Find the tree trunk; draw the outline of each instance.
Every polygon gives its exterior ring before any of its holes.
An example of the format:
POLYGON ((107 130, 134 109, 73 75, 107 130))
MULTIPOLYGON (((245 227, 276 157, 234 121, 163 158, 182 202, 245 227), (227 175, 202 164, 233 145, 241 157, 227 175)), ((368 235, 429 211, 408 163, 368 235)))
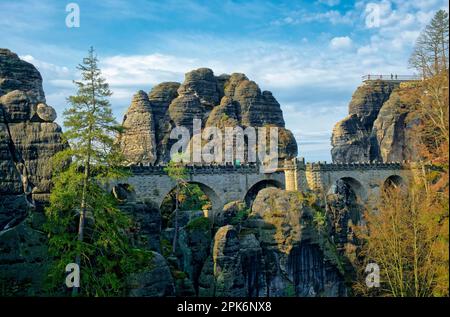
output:
MULTIPOLYGON (((78 241, 81 243, 84 237, 84 225, 85 221, 86 213, 87 188, 89 183, 90 171, 90 154, 91 142, 89 142, 88 147, 89 147, 88 154, 86 161, 86 165, 84 173, 83 184, 81 203, 78 231, 78 241)), ((81 255, 79 251, 76 257, 76 263, 80 269, 81 273, 81 255)), ((74 287, 72 291, 72 296, 78 295, 78 287, 74 287)))
POLYGON ((176 199, 175 197, 176 202, 175 215, 175 230, 173 244, 173 253, 175 253, 178 236, 178 216, 179 202, 178 197, 179 199, 179 186, 177 183, 176 192, 176 199))

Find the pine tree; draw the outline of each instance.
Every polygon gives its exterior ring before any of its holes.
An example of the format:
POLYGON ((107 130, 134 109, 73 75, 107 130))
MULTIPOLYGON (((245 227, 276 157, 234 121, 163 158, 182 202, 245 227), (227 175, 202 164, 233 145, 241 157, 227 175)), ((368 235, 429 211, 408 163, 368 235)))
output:
POLYGON ((410 66, 419 70, 424 78, 430 77, 438 74, 442 72, 448 72, 448 63, 449 56, 448 52, 449 48, 449 20, 448 13, 443 10, 439 10, 423 31, 417 40, 414 50, 409 61, 410 66))
MULTIPOLYGON (((113 116, 108 98, 112 94, 97 65, 98 60, 92 47, 88 55, 78 67, 81 72, 81 81, 74 81, 78 89, 77 94, 68 98, 70 106, 64 113, 65 137, 71 147, 57 154, 54 159, 55 164, 53 181, 54 185, 47 210, 48 221, 46 227, 49 232, 49 250, 55 259, 53 268, 50 272, 50 286, 61 284, 65 266, 74 260, 80 266, 82 295, 122 295, 126 275, 148 260, 151 253, 131 248, 127 232, 132 225, 132 220, 119 209, 113 196, 105 190, 105 184, 114 178, 128 175, 120 166, 122 158, 114 137, 122 130, 113 116)), ((75 287, 72 294, 77 295, 79 290, 75 287)))

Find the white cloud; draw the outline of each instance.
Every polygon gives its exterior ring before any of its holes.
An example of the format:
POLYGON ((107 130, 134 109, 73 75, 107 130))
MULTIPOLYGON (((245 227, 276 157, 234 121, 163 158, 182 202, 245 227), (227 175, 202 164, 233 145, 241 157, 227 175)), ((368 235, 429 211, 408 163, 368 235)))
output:
POLYGON ((333 25, 344 24, 351 25, 354 21, 354 11, 348 11, 343 14, 336 10, 331 10, 324 12, 314 12, 302 11, 292 12, 287 16, 281 19, 272 22, 272 24, 280 26, 283 25, 297 25, 317 22, 322 23, 330 23, 333 25))
POLYGON ((331 39, 330 44, 331 49, 336 50, 346 50, 351 48, 353 44, 352 40, 350 37, 346 36, 342 37, 335 37, 331 39))
MULTIPOLYGON (((347 114, 347 105, 355 88, 360 84, 360 76, 369 73, 411 73, 407 68, 408 55, 418 33, 433 15, 437 5, 443 4, 443 0, 427 1, 416 5, 412 2, 363 0, 357 3, 354 8, 346 12, 330 10, 323 12, 311 12, 301 11, 285 13, 276 24, 302 27, 302 24, 313 22, 328 23, 327 33, 305 39, 300 35, 297 42, 286 44, 259 41, 247 38, 216 36, 209 34, 183 32, 182 37, 177 33, 158 33, 157 41, 164 50, 156 53, 152 47, 146 52, 139 45, 141 55, 113 55, 100 57, 100 66, 114 93, 111 100, 115 114, 120 121, 136 90, 149 91, 152 86, 163 81, 182 81, 186 72, 199 67, 208 67, 213 69, 216 75, 223 73, 242 72, 259 84, 262 90, 271 90, 281 105, 287 126, 298 138, 301 154, 312 160, 329 158, 331 129, 336 122, 347 114), (363 11, 368 1, 382 3, 382 22, 379 28, 365 29, 363 11), (349 36, 335 36, 333 25, 339 25, 341 29, 352 25, 352 32, 338 31, 349 36)), ((71 61, 79 61, 85 52, 69 52, 67 47, 48 47, 44 50, 44 42, 39 48, 39 55, 32 56, 24 54, 23 58, 36 65, 43 75, 48 104, 55 105, 61 117, 66 97, 74 92, 72 81, 79 76, 76 70, 61 66, 61 60, 55 61, 56 52, 65 56, 71 56, 71 61)), ((26 49, 21 46, 21 52, 36 52, 34 43, 30 42, 26 49)), ((335 1, 323 1, 331 4, 335 1)))
POLYGON ((46 62, 35 58, 31 55, 25 55, 23 56, 18 56, 22 59, 32 64, 41 72, 51 73, 53 77, 66 77, 71 74, 70 73, 69 69, 67 67, 63 66, 59 66, 52 63, 46 62))

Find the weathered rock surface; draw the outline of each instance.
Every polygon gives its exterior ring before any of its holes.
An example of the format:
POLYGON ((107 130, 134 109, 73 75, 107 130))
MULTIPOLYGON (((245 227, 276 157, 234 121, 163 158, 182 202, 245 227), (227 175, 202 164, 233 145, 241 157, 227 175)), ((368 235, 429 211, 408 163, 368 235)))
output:
POLYGON ((416 87, 419 83, 402 83, 399 88, 392 92, 389 99, 384 103, 374 123, 371 138, 374 156, 381 157, 383 161, 389 161, 416 160, 418 155, 416 146, 417 142, 414 131, 420 120, 414 110, 419 103, 419 98, 416 87))
POLYGON ((129 292, 129 296, 134 297, 154 297, 175 296, 175 285, 168 264, 162 255, 152 251, 153 256, 150 270, 132 275, 128 282, 129 292))
POLYGON ((228 225, 220 228, 216 233, 214 240, 213 252, 212 257, 214 265, 215 291, 215 296, 225 296, 234 297, 245 296, 245 286, 244 277, 242 273, 242 267, 240 253, 240 244, 237 232, 233 226, 228 225))
POLYGON ((156 154, 156 158, 160 160, 164 157, 168 157, 168 153, 166 151, 168 147, 167 143, 170 142, 169 135, 172 125, 169 118, 168 111, 170 104, 178 95, 177 91, 181 84, 174 82, 164 82, 154 87, 149 93, 149 101, 150 101, 155 122, 155 133, 157 145, 156 154))
MULTIPOLYGON (((225 225, 217 229, 211 248, 211 253, 204 262, 198 282, 199 296, 245 296, 249 297, 280 296, 346 296, 347 292, 345 264, 341 258, 347 255, 337 249, 329 232, 320 232, 314 224, 313 217, 315 211, 310 202, 302 193, 288 192, 274 188, 267 188, 260 191, 255 200, 249 217, 236 225, 225 225)), ((343 232, 334 230, 337 241, 338 235, 343 232)), ((350 219, 350 213, 345 213, 346 220, 350 219)), ((237 202, 228 207, 233 209, 237 202)), ((330 216, 330 222, 337 221, 330 216)))
POLYGON ((242 270, 242 274, 243 274, 246 292, 245 296, 250 297, 263 297, 267 295, 266 270, 263 251, 261 247, 260 242, 256 239, 255 235, 250 233, 242 236, 240 239, 240 250, 242 270))
POLYGON ((411 138, 412 129, 417 123, 417 118, 413 117, 412 111, 415 100, 408 98, 409 84, 377 80, 367 82, 357 88, 349 105, 349 115, 335 125, 331 139, 332 147, 331 151, 333 162, 342 163, 376 161, 393 161, 412 160, 415 155, 411 138))
POLYGON ((212 238, 211 228, 209 219, 205 218, 195 218, 180 230, 179 235, 179 241, 181 257, 180 262, 180 269, 188 275, 193 284, 196 293, 198 294, 198 287, 201 271, 205 262, 210 254, 210 249, 212 238))
POLYGON ((42 224, 45 219, 43 214, 34 212, 27 217, 13 228, 9 230, 4 230, 0 235, 0 294, 3 296, 44 296, 43 287, 49 261, 47 250, 47 235, 41 230, 42 224))
POLYGON ((34 220, 44 217, 39 210, 41 205, 48 200, 51 184, 52 169, 50 164, 52 156, 65 147, 61 137, 61 128, 53 122, 56 118, 56 114, 53 108, 45 104, 45 98, 42 86, 42 78, 34 66, 22 60, 15 54, 6 49, 0 49, 0 222, 1 260, 0 279, 6 292, 13 290, 16 284, 21 285, 30 284, 29 292, 38 294, 42 277, 40 274, 47 260, 45 243, 46 238, 40 229, 41 221, 34 220))
MULTIPOLYGON (((126 155, 137 157, 134 153, 142 152, 142 148, 148 149, 156 159, 156 162, 168 162, 170 149, 176 140, 170 140, 170 133, 173 128, 179 126, 186 127, 193 136, 193 119, 200 119, 202 127, 217 127, 223 130, 226 127, 267 127, 271 126, 279 128, 279 158, 283 160, 297 156, 297 143, 292 133, 286 129, 280 105, 269 91, 261 91, 255 82, 251 81, 243 74, 237 74, 215 76, 212 70, 205 68, 201 68, 187 73, 183 84, 171 83, 163 83, 154 87, 149 94, 146 116, 141 116, 139 122, 134 122, 134 128, 124 133, 121 140, 131 140, 121 143, 126 155), (143 134, 155 136, 155 143, 148 142, 147 138, 133 138, 134 131, 142 131, 143 134)), ((138 160, 134 162, 151 163, 151 161, 138 160)), ((128 112, 132 111, 134 101, 128 112)), ((129 118, 129 113, 127 113, 125 120, 129 118)))
POLYGON ((234 201, 227 203, 223 208, 223 210, 219 211, 215 216, 215 224, 219 227, 232 224, 233 220, 238 214, 238 212, 244 210, 246 207, 245 202, 241 201, 234 201))
POLYGON ((56 111, 52 107, 42 103, 41 103, 39 104, 38 104, 36 109, 36 113, 40 120, 44 121, 45 122, 52 122, 56 120, 57 116, 56 111))
POLYGON ((161 224, 162 220, 159 208, 153 204, 149 202, 144 203, 140 202, 128 202, 120 206, 121 210, 129 214, 135 222, 135 235, 134 239, 140 243, 139 247, 143 247, 157 252, 161 252, 161 244, 160 240, 161 232, 161 224))
POLYGON ((122 125, 126 132, 122 134, 119 141, 122 148, 127 164, 133 164, 141 163, 146 164, 153 164, 156 159, 156 152, 155 121, 152 113, 149 99, 147 94, 141 90, 136 93, 133 97, 133 100, 124 117, 122 125))
POLYGON ((257 237, 261 244, 263 251, 267 277, 267 296, 345 296, 346 292, 342 274, 319 242, 318 234, 313 226, 312 217, 314 212, 299 193, 283 191, 275 188, 267 188, 260 191, 252 207, 252 212, 249 218, 249 225, 254 228, 257 237))
POLYGON ((330 235, 335 242, 338 248, 344 249, 345 244, 349 242, 349 238, 352 234, 353 225, 359 225, 362 217, 363 207, 358 204, 357 198, 354 192, 348 184, 341 180, 338 180, 327 195, 327 200, 326 208, 330 231, 330 235))
POLYGON ((4 95, 11 91, 18 90, 23 91, 31 100, 35 104, 42 102, 45 103, 45 97, 42 86, 42 77, 35 67, 31 64, 22 60, 14 53, 7 49, 0 48, 0 95, 4 95))
POLYGON ((0 183, 7 182, 6 187, 14 190, 6 190, 5 194, 17 194, 21 187, 24 194, 33 194, 33 198, 37 201, 45 200, 46 196, 49 192, 51 173, 50 158, 57 152, 64 148, 61 138, 61 129, 57 124, 52 122, 57 117, 53 108, 45 104, 45 99, 42 87, 42 80, 40 75, 33 65, 19 59, 17 55, 1 48, 0 53, 0 122, 2 134, 3 154, 4 159, 0 162, 0 166, 5 166, 5 170, 1 168, 0 183), (17 171, 11 171, 14 165, 17 171), (15 184, 10 183, 15 179, 15 184), (18 184, 18 179, 22 185, 18 184))

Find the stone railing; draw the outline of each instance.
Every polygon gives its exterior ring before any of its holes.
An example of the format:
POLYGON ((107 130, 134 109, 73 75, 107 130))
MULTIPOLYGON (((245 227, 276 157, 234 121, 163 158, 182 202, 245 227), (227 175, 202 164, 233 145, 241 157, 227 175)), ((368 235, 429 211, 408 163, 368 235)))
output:
MULTIPOLYGON (((203 164, 189 165, 185 165, 187 173, 195 175, 196 174, 224 174, 231 173, 254 174, 259 173, 259 165, 254 163, 248 164, 234 165, 230 164, 226 165, 203 164)), ((149 165, 145 166, 137 165, 128 166, 134 175, 167 175, 165 169, 168 165, 149 165)))
MULTIPOLYGON (((331 163, 323 162, 305 163, 304 159, 300 158, 293 161, 285 161, 277 170, 277 172, 281 172, 287 169, 293 169, 316 171, 340 171, 363 170, 388 169, 401 169, 408 168, 410 162, 406 161, 400 162, 366 162, 344 163, 331 163)), ((224 165, 210 164, 205 164, 185 165, 188 174, 225 174, 230 173, 253 174, 258 174, 260 171, 260 166, 256 163, 250 163, 246 164, 237 165, 229 164, 224 165)), ((167 175, 165 169, 168 165, 132 165, 128 167, 134 175, 167 175)))
POLYGON ((409 164, 408 160, 401 162, 366 162, 344 163, 328 163, 324 162, 310 163, 306 163, 305 168, 309 170, 316 171, 339 171, 362 170, 389 169, 396 169, 398 170, 406 168, 409 164))

